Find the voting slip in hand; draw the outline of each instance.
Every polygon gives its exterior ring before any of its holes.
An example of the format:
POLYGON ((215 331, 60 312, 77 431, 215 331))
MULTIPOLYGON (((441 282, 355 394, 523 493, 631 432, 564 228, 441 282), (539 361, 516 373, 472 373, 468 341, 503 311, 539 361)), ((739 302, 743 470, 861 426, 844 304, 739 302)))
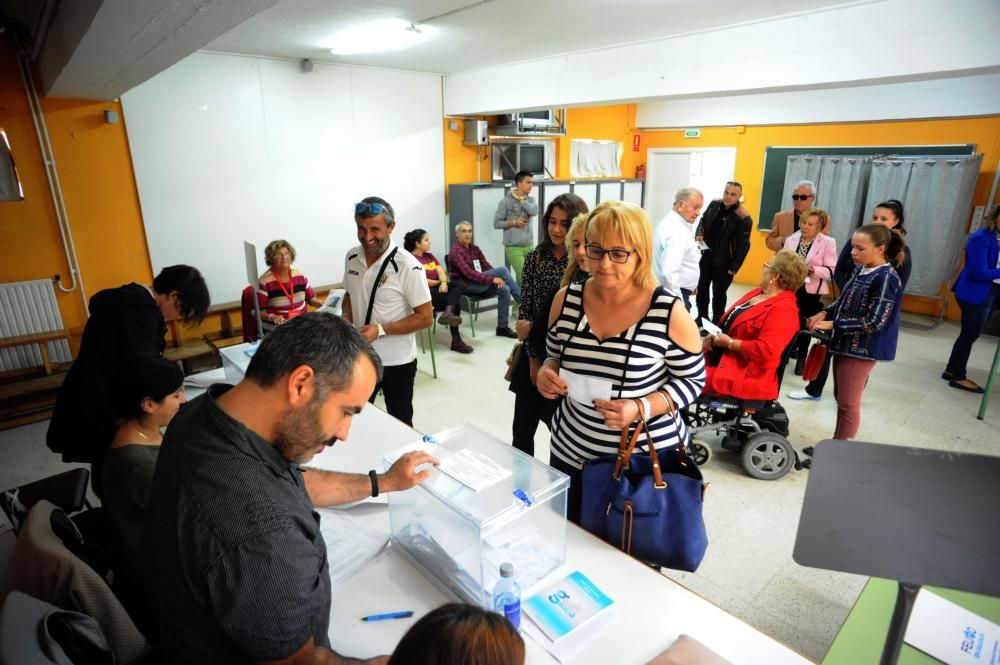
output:
POLYGON ((560 369, 560 375, 568 385, 568 396, 578 402, 588 405, 593 405, 593 400, 612 400, 612 381, 578 374, 566 369, 560 369))

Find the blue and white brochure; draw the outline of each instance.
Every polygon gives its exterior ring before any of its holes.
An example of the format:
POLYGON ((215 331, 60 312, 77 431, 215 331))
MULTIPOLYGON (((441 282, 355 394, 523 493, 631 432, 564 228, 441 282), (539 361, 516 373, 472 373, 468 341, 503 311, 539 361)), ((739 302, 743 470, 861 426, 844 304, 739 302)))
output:
POLYGON ((523 603, 522 610, 541 631, 553 642, 557 642, 607 610, 614 602, 581 572, 576 571, 561 580, 529 598, 523 603))
POLYGON ((905 642, 948 665, 1000 665, 1000 626, 923 588, 917 596, 906 630, 905 642))

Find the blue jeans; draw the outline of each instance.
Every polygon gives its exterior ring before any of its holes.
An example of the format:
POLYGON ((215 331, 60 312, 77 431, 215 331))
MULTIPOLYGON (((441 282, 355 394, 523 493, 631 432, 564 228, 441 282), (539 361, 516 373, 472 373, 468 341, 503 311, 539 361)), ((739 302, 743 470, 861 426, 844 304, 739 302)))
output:
POLYGON ((982 333, 992 312, 1000 303, 1000 284, 994 283, 989 294, 982 304, 974 304, 957 299, 961 312, 961 328, 960 333, 954 344, 946 369, 952 376, 952 380, 958 381, 966 379, 967 364, 974 343, 982 333))
POLYGON ((511 297, 519 304, 521 300, 521 290, 506 267, 495 267, 483 272, 486 276, 502 278, 505 282, 504 286, 498 286, 491 284, 466 283, 465 293, 475 295, 485 294, 499 297, 497 328, 507 328, 511 297))

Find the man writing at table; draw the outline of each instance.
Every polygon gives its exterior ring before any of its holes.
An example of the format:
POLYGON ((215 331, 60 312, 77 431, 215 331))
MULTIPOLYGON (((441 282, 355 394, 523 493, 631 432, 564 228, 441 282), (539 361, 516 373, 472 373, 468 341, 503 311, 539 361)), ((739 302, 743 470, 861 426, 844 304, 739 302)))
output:
POLYGON ((429 472, 416 467, 437 461, 425 453, 404 454, 385 474, 350 474, 299 468, 322 449, 348 437, 352 417, 361 411, 383 371, 378 355, 357 330, 333 314, 316 312, 296 317, 267 336, 253 356, 244 379, 237 386, 214 385, 177 415, 165 435, 152 485, 143 536, 144 583, 170 663, 384 663, 384 658, 362 661, 345 658, 331 650, 327 633, 331 608, 331 587, 326 548, 314 506, 346 503, 383 492, 407 489, 425 479, 429 472))

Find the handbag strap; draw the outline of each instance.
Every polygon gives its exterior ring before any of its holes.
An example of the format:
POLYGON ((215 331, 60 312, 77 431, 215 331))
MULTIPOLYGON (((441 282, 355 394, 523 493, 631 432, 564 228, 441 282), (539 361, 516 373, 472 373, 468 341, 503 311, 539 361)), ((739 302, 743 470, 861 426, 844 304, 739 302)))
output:
MULTIPOLYGON (((618 452, 613 475, 616 480, 620 479, 621 470, 626 467, 641 435, 645 432, 645 439, 652 466, 652 472, 654 479, 654 488, 659 489, 666 488, 666 484, 663 480, 658 457, 645 418, 641 402, 637 399, 633 400, 637 407, 639 415, 639 421, 630 437, 628 433, 628 425, 622 428, 618 452)), ((683 445, 680 449, 683 457, 683 445)))
POLYGON ((375 301, 375 295, 387 267, 390 261, 398 272, 398 268, 395 263, 394 258, 398 250, 396 246, 386 258, 381 265, 372 288, 365 318, 364 325, 370 325, 375 301))

